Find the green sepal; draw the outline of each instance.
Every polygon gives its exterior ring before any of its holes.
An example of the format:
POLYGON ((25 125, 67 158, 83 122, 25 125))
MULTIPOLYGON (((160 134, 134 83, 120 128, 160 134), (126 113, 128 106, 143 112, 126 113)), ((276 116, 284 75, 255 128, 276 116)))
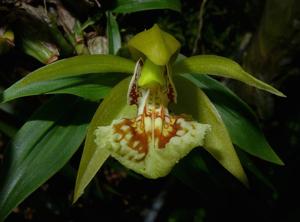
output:
POLYGON ((125 117, 130 118, 134 117, 136 113, 136 106, 131 106, 127 105, 127 93, 130 77, 122 81, 115 86, 106 97, 100 105, 97 110, 89 126, 83 152, 81 159, 76 181, 74 192, 73 203, 81 196, 84 191, 85 187, 87 186, 98 171, 110 154, 107 149, 96 149, 98 148, 94 142, 95 138, 94 132, 97 127, 100 126, 110 125, 113 120, 119 118, 125 117))
POLYGON ((174 74, 181 74, 185 73, 198 74, 204 74, 220 76, 235 79, 255 87, 269 92, 278 96, 285 97, 283 93, 273 87, 262 81, 257 79, 248 73, 244 70, 242 68, 239 64, 232 60, 224 57, 211 55, 198 55, 200 56, 195 56, 184 59, 178 62, 173 66, 174 74))
POLYGON ((280 165, 284 165, 283 161, 279 157, 272 148, 266 139, 258 124, 257 118, 253 110, 243 101, 228 88, 218 81, 206 75, 192 75, 186 74, 182 76, 186 78, 202 89, 209 98, 216 108, 226 126, 232 141, 237 147, 242 149, 250 154, 267 161, 280 165))
POLYGON ((211 132, 208 133, 205 138, 205 142, 203 146, 221 165, 240 181, 247 186, 248 182, 247 177, 244 171, 237 155, 232 144, 230 137, 226 128, 219 114, 214 106, 210 101, 203 91, 188 80, 180 76, 176 76, 174 80, 178 94, 177 103, 171 106, 172 110, 178 113, 186 113, 191 114, 193 118, 201 123, 205 123, 211 125, 211 132))
POLYGON ((140 52, 143 54, 155 64, 158 65, 166 65, 169 61, 172 56, 178 51, 180 47, 180 43, 171 35, 161 30, 156 23, 151 29, 141 32, 134 36, 128 43, 129 49, 135 58, 136 60, 141 56, 137 53, 140 52))

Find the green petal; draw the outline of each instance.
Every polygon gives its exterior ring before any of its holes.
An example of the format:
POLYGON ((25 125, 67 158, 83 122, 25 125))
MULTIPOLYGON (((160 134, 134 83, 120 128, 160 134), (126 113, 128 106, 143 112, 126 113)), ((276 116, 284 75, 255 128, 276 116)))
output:
POLYGON ((239 180, 246 185, 248 184, 247 177, 242 167, 238 157, 235 151, 230 138, 227 130, 219 114, 214 106, 203 92, 203 91, 193 84, 188 80, 182 77, 178 76, 174 78, 176 87, 178 93, 178 97, 177 104, 173 105, 173 108, 176 113, 187 113, 192 115, 194 119, 202 123, 208 123, 211 127, 211 132, 208 133, 205 140, 204 148, 226 169, 239 180))
POLYGON ((107 55, 83 55, 61 60, 51 64, 43 67, 29 74, 13 85, 4 91, 0 96, 0 102, 5 102, 21 96, 24 88, 34 87, 34 83, 50 80, 89 74, 96 73, 128 73, 132 74, 134 70, 135 65, 133 61, 123 58, 117 56, 107 55))
POLYGON ((109 156, 110 154, 107 150, 103 149, 98 149, 94 141, 95 138, 94 133, 95 129, 99 126, 110 125, 113 120, 121 117, 125 117, 129 118, 134 116, 136 114, 136 110, 135 106, 127 106, 127 92, 130 79, 131 78, 127 78, 119 83, 113 88, 109 94, 103 101, 100 105, 95 114, 89 126, 84 148, 81 160, 77 177, 76 182, 74 193, 74 203, 80 197, 86 187, 109 156))
POLYGON ((172 56, 178 51, 180 47, 180 43, 171 35, 161 30, 158 25, 155 24, 151 29, 141 32, 134 36, 128 43, 129 49, 134 55, 136 50, 142 53, 156 65, 166 65, 169 61, 172 56))
POLYGON ((191 73, 194 74, 206 74, 226 77, 231 78, 238 80, 255 87, 269 92, 274 94, 278 96, 285 97, 284 94, 273 87, 257 79, 243 70, 241 66, 237 63, 227 58, 218 56, 210 55, 198 55, 200 56, 195 56, 181 60, 174 65, 173 69, 175 74, 191 73))

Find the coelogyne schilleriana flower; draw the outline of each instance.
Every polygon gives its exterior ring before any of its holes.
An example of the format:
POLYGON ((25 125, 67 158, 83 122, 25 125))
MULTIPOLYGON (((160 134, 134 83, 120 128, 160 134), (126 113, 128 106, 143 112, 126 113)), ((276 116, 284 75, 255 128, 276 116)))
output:
MULTIPOLYGON (((255 78, 243 70, 236 62, 220 56, 206 55, 195 56, 187 58, 177 59, 180 43, 171 35, 162 30, 155 24, 151 29, 138 33, 129 41, 128 46, 132 56, 136 62, 135 69, 133 63, 132 69, 133 75, 130 81, 124 80, 115 86, 99 107, 91 123, 77 177, 74 195, 74 202, 78 199, 87 185, 107 158, 111 156, 128 168, 148 178, 153 179, 166 176, 177 162, 196 147, 203 147, 225 168, 243 183, 247 185, 247 179, 226 128, 218 112, 213 104, 201 89, 193 84, 190 80, 179 75, 185 73, 208 74, 232 78, 279 96, 284 96, 281 92, 269 85, 255 78), (128 105, 137 107, 135 117, 127 117, 127 114, 117 111, 118 107, 127 110, 128 105), (169 111, 168 106, 172 104, 176 115, 169 111), (176 86, 178 90, 178 104, 174 106, 177 100, 176 86), (127 106, 124 100, 127 88, 127 106), (123 104, 116 105, 116 101, 123 104)), ((120 61, 125 59, 115 56, 101 56, 120 61)), ((126 59, 126 64, 133 62, 126 59)))
MULTIPOLYGON (((185 156, 194 148, 203 145, 205 135, 209 130, 209 125, 199 123, 184 115, 174 115, 169 113, 168 108, 168 103, 176 103, 176 99, 177 95, 168 64, 169 60, 161 61, 157 61, 157 57, 150 57, 144 59, 142 57, 137 61, 134 74, 129 85, 128 92, 128 104, 138 106, 136 118, 130 119, 125 118, 114 120, 110 126, 99 126, 95 132, 96 137, 95 141, 98 147, 109 150, 112 156, 125 166, 130 169, 149 178, 157 178, 167 175, 173 167, 181 158, 185 156)), ((160 30, 158 26, 154 26, 153 28, 142 33, 142 35, 148 35, 154 32, 161 34, 161 40, 167 44, 171 42, 179 46, 177 40, 170 35, 160 30)), ((157 49, 159 53, 168 53, 170 58, 178 49, 171 51, 158 49, 155 44, 153 47, 157 49)), ((133 38, 129 44, 133 44, 140 36, 138 35, 133 38)))

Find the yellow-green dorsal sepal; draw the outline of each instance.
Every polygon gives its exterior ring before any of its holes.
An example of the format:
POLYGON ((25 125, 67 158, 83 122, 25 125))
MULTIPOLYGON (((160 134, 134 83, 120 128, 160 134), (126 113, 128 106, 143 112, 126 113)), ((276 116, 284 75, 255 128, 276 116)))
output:
POLYGON ((154 87, 158 85, 163 87, 165 84, 164 76, 163 75, 164 67, 162 66, 157 65, 153 63, 148 59, 147 58, 145 62, 143 65, 142 72, 141 70, 141 75, 138 81, 138 86, 142 88, 149 88, 154 87))
POLYGON ((151 29, 141 32, 136 35, 128 42, 129 49, 132 53, 136 50, 143 54, 155 64, 163 66, 167 64, 172 56, 178 51, 180 47, 180 43, 171 35, 161 30, 156 23, 151 29))

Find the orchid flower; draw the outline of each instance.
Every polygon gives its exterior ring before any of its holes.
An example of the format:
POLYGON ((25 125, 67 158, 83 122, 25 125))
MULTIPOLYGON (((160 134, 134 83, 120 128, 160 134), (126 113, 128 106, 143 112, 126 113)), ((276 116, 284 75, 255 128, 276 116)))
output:
POLYGON ((110 155, 126 167, 148 178, 155 179, 167 175, 177 163, 193 149, 201 146, 214 156, 220 164, 242 182, 247 185, 247 178, 236 154, 226 128, 220 116, 214 106, 202 90, 194 85, 188 78, 181 76, 181 74, 188 73, 209 74, 232 78, 280 96, 285 96, 273 87, 255 78, 246 72, 236 63, 226 58, 215 56, 205 55, 179 59, 178 53, 180 48, 180 43, 171 35, 161 30, 156 24, 150 29, 139 33, 129 41, 128 46, 136 65, 131 77, 125 79, 115 86, 100 105, 90 125, 83 154, 80 165, 75 188, 74 201, 83 193, 84 189, 110 155))

